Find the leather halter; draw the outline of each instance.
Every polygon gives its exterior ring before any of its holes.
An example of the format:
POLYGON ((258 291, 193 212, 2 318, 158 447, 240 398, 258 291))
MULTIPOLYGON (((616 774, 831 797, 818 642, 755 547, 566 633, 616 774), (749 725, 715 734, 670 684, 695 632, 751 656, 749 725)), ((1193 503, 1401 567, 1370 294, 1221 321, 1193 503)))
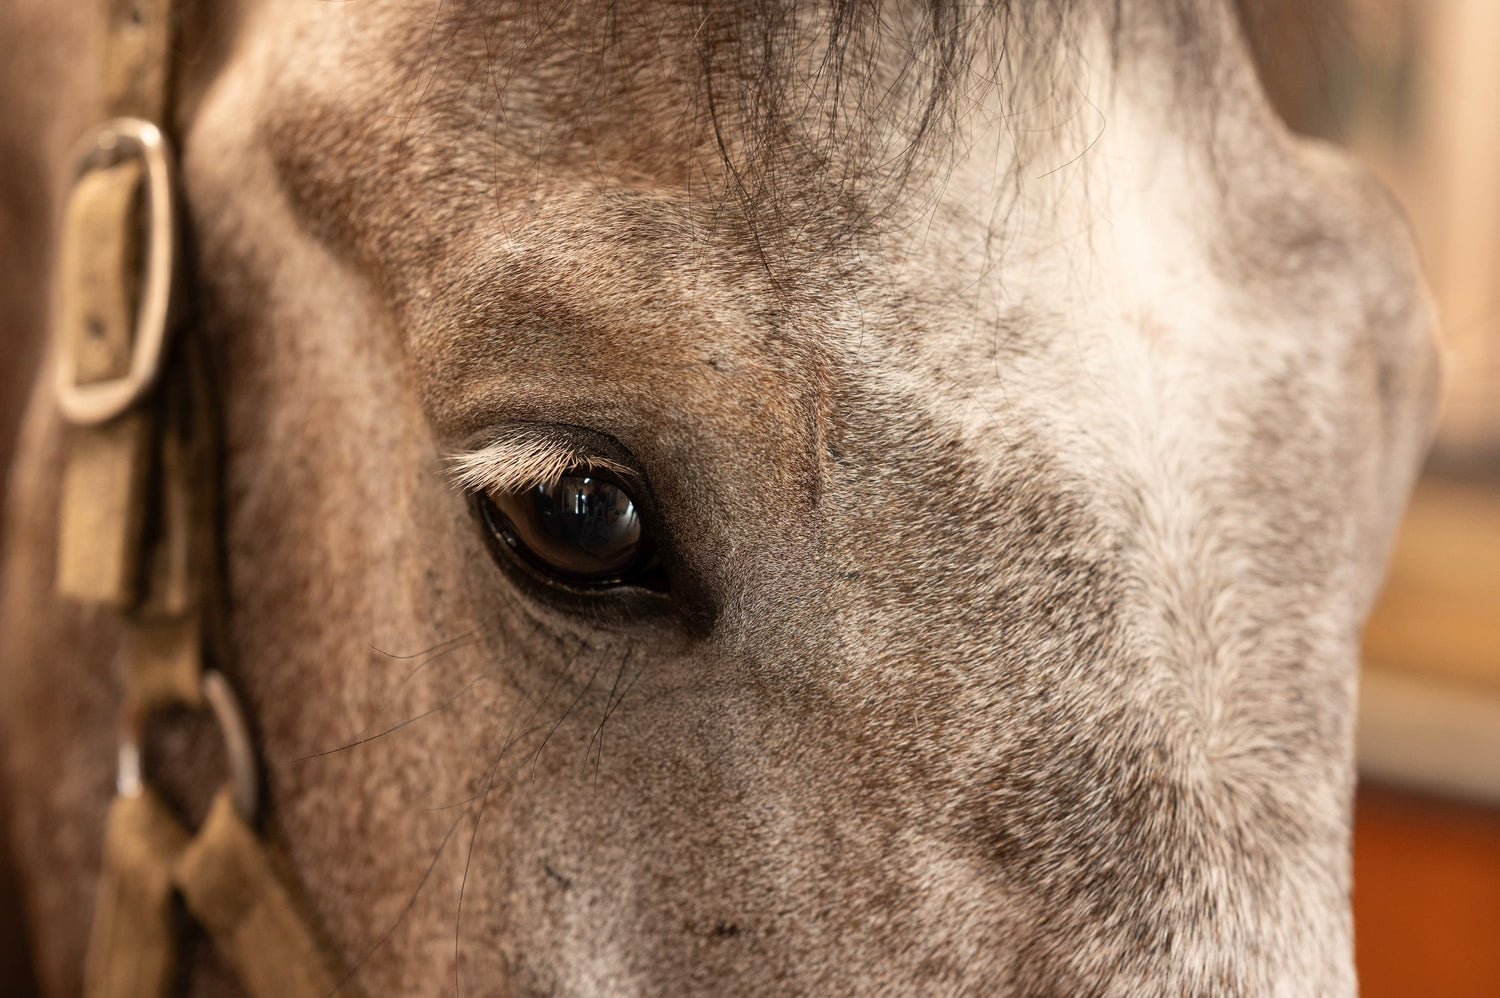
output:
POLYGON ((240 705, 219 667, 227 660, 219 582, 216 416, 200 345, 182 318, 184 292, 173 159, 168 138, 174 0, 106 0, 109 20, 103 69, 107 119, 81 145, 67 203, 56 283, 56 398, 69 427, 60 516, 57 588, 62 596, 106 609, 121 622, 123 683, 116 797, 110 808, 85 977, 87 998, 165 998, 177 987, 176 945, 182 907, 203 928, 254 998, 322 998, 346 987, 282 881, 255 829, 260 783, 254 748, 240 705), (139 749, 146 726, 169 708, 210 709, 224 738, 231 774, 198 832, 190 833, 153 790, 139 749))

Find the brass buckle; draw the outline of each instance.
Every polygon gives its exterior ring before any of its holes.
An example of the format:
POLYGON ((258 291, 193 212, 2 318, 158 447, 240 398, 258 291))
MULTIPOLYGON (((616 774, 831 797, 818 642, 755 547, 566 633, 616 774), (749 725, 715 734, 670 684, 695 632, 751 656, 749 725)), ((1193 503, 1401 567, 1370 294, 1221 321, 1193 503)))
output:
POLYGON ((63 336, 57 368, 56 394, 61 411, 72 423, 86 425, 101 424, 127 411, 151 388, 161 369, 169 322, 175 250, 174 207, 168 146, 161 130, 154 123, 138 118, 117 118, 102 124, 81 146, 74 183, 91 171, 115 165, 133 156, 143 163, 147 210, 146 266, 136 317, 129 370, 120 377, 79 385, 77 361, 69 337, 63 336))
MULTIPOLYGON (((250 732, 240 701, 222 673, 214 669, 203 671, 201 682, 203 696, 224 740, 229 772, 229 784, 235 809, 247 825, 254 825, 259 805, 260 777, 250 732)), ((142 745, 145 725, 150 716, 137 705, 127 702, 122 712, 117 761, 116 787, 118 795, 132 798, 140 796, 145 779, 142 762, 142 745)))

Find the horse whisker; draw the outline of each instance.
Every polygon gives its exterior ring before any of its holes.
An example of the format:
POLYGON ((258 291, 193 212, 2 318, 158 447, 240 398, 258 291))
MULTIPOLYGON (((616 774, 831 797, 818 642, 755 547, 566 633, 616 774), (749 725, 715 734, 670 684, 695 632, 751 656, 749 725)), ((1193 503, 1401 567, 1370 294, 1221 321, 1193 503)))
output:
POLYGON ((381 731, 346 744, 293 759, 294 764, 331 755, 355 748, 388 735, 447 708, 472 689, 481 679, 485 678, 485 673, 479 673, 450 698, 435 706, 381 731))
POLYGON ((465 816, 461 813, 449 826, 433 856, 395 920, 391 924, 363 955, 359 957, 335 985, 326 998, 338 993, 359 971, 375 952, 388 941, 413 908, 422 889, 430 877, 453 834, 465 816))
POLYGON ((391 660, 411 660, 421 658, 464 641, 474 636, 479 632, 477 628, 443 641, 418 652, 410 654, 397 654, 385 651, 372 643, 367 643, 368 647, 378 655, 391 660))

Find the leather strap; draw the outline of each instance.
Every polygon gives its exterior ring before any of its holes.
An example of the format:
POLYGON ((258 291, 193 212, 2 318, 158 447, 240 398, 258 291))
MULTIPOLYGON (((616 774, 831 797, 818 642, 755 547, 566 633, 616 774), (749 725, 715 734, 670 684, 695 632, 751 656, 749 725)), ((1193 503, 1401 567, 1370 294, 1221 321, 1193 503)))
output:
POLYGON ((255 998, 325 998, 342 985, 252 827, 259 788, 247 726, 223 676, 204 661, 224 661, 216 523, 217 446, 211 388, 199 346, 186 335, 171 343, 174 233, 169 149, 161 126, 171 109, 172 0, 105 0, 109 22, 102 78, 109 120, 85 149, 69 199, 60 256, 56 318, 59 404, 71 423, 61 500, 57 585, 60 595, 117 611, 122 625, 123 702, 117 791, 107 822, 101 875, 85 973, 87 998, 166 998, 175 988, 181 898, 255 998), (233 792, 220 793, 202 829, 193 836, 160 800, 141 771, 143 727, 166 707, 212 707, 228 746, 233 792))
MULTIPOLYGON (((142 161, 130 159, 80 176, 70 194, 60 254, 57 342, 74 360, 77 382, 85 385, 127 376, 134 352, 142 250, 142 161)), ((152 427, 149 411, 136 411, 94 427, 76 427, 70 441, 63 486, 58 576, 58 591, 79 600, 123 608, 134 602, 148 472, 147 449, 152 427)), ((162 122, 170 103, 173 0, 106 0, 108 21, 102 80, 106 116, 162 122)))
POLYGON ((106 0, 108 34, 103 72, 107 117, 132 116, 166 124, 171 98, 171 47, 174 37, 175 0, 106 0))
POLYGON ((175 864, 174 877, 193 916, 208 931, 253 998, 326 998, 337 990, 340 981, 324 959, 317 942, 276 873, 262 843, 241 818, 228 793, 218 795, 203 826, 175 864))
POLYGON ((185 336, 154 406, 157 421, 151 499, 143 527, 150 542, 142 551, 138 571, 141 584, 137 602, 125 616, 126 697, 146 714, 175 705, 201 707, 203 660, 223 657, 215 628, 222 617, 218 588, 216 520, 216 438, 206 365, 196 342, 185 336))
MULTIPOLYGON (((87 173, 75 183, 68 202, 60 254, 57 344, 72 357, 76 383, 90 385, 126 377, 130 368, 136 312, 141 235, 138 217, 144 166, 135 159, 87 173)), ((99 425, 71 428, 63 483, 57 579, 58 592, 74 599, 124 609, 135 601, 149 465, 148 454, 152 429, 151 412, 138 409, 99 425)))
POLYGON ((202 828, 192 837, 147 785, 136 796, 116 796, 107 819, 103 865, 89 947, 85 992, 91 998, 168 998, 177 982, 176 943, 182 918, 173 894, 178 891, 194 919, 205 929, 253 998, 327 998, 339 989, 340 981, 292 896, 276 874, 272 858, 241 816, 229 791, 218 793, 202 828))
POLYGON ((172 863, 188 844, 188 834, 149 787, 135 797, 117 796, 111 806, 107 821, 101 873, 85 971, 85 993, 92 998, 167 998, 175 982, 177 967, 176 945, 178 916, 173 895, 172 863))

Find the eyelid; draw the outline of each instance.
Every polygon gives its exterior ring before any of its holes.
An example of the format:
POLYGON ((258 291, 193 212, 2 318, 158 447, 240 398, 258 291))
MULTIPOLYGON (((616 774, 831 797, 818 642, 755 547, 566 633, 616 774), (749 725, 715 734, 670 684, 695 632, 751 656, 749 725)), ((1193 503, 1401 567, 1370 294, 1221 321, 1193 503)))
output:
POLYGON ((618 478, 622 484, 637 476, 635 470, 620 462, 597 454, 583 444, 535 426, 513 427, 476 449, 454 453, 446 457, 447 475, 456 487, 468 492, 490 491, 503 492, 523 491, 541 485, 555 485, 565 475, 582 470, 606 472, 618 478))

